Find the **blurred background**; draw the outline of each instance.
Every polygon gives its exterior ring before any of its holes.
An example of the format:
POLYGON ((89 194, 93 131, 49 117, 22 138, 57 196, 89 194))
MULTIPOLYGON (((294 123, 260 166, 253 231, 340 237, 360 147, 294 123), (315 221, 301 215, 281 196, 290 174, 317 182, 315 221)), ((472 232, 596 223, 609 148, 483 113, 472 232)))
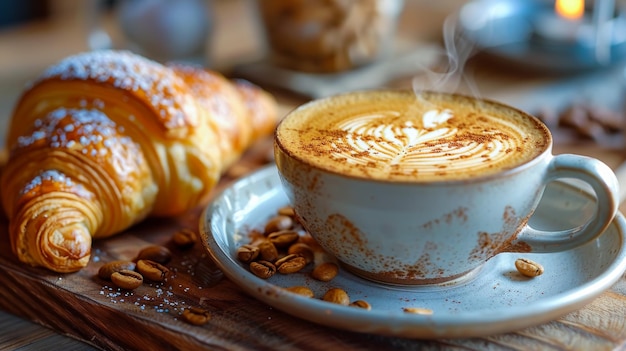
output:
POLYGON ((87 50, 127 49, 161 62, 185 61, 219 71, 228 76, 246 78, 280 95, 284 112, 307 100, 351 90, 388 86, 413 89, 445 90, 494 99, 513 105, 538 116, 552 129, 558 143, 591 142, 610 149, 623 149, 626 40, 626 0, 453 0, 439 1, 417 0, 156 0, 3 0, 0 5, 0 125, 7 123, 11 110, 24 86, 52 64, 67 56, 87 50))
POLYGON ((386 86, 454 91, 500 100, 539 116, 554 129, 562 125, 573 127, 557 136, 567 142, 579 142, 581 136, 612 148, 621 148, 625 73, 622 62, 626 54, 626 30, 623 0, 454 0, 438 1, 416 0, 307 0, 3 0, 0 5, 0 124, 5 122, 23 86, 50 65, 65 57, 85 50, 128 49, 159 61, 187 61, 220 71, 226 75, 242 77, 283 94, 291 103, 284 104, 286 110, 305 100, 349 90, 386 86))

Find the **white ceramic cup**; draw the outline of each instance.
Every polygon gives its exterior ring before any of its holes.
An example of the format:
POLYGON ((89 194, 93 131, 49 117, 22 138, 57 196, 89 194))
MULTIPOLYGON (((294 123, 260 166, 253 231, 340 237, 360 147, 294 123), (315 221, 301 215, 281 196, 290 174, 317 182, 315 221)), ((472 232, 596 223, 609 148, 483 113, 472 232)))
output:
MULTIPOLYGON (((389 181, 349 175, 321 167, 305 159, 301 159, 285 148, 281 127, 292 119, 303 118, 304 114, 315 113, 321 105, 339 96, 306 103, 288 114, 278 127, 275 137, 275 158, 284 189, 304 227, 328 253, 332 254, 348 269, 368 279, 393 284, 428 284, 441 283, 462 277, 475 270, 492 257, 502 252, 554 252, 572 249, 598 237, 611 222, 618 208, 618 183, 612 170, 599 160, 572 154, 552 155, 552 137, 546 127, 534 117, 510 107, 493 102, 465 97, 461 98, 488 105, 494 104, 523 120, 531 120, 546 131, 543 149, 529 161, 498 173, 481 176, 471 176, 464 180, 389 181), (595 194, 597 206, 592 218, 582 226, 566 230, 550 231, 529 227, 528 222, 539 203, 546 184, 560 178, 575 178, 589 184, 595 194)), ((368 92, 365 99, 375 99, 378 92, 368 92)), ((305 146, 309 140, 303 139, 291 141, 305 146)), ((312 128, 316 128, 315 118, 311 118, 312 128)))

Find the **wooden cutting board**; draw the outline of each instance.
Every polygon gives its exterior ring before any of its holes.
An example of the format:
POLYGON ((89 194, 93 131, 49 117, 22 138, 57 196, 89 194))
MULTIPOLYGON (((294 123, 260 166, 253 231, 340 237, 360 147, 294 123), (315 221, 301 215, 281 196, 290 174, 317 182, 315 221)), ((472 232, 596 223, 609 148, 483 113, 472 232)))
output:
MULTIPOLYGON (((201 208, 179 218, 169 219, 151 219, 115 237, 95 242, 91 261, 85 269, 73 274, 60 274, 25 266, 17 261, 10 250, 6 218, 0 221, 0 308, 100 348, 114 350, 278 350, 285 349, 328 350, 435 349, 448 348, 471 349, 555 349, 608 350, 626 346, 626 281, 624 277, 611 289, 586 307, 552 322, 511 333, 475 339, 411 340, 348 332, 314 324, 279 311, 246 294, 237 286, 223 276, 200 242, 187 251, 177 249, 169 242, 173 233, 182 227, 197 230, 201 208), (173 273, 165 283, 144 285, 132 292, 121 292, 96 276, 99 267, 106 262, 116 259, 133 259, 140 249, 154 243, 171 248, 174 255, 168 266, 173 273), (203 308, 211 312, 212 319, 204 326, 193 326, 180 319, 181 309, 193 306, 203 308)), ((261 143, 225 176, 216 192, 229 184, 237 177, 267 161, 268 143, 261 143)))

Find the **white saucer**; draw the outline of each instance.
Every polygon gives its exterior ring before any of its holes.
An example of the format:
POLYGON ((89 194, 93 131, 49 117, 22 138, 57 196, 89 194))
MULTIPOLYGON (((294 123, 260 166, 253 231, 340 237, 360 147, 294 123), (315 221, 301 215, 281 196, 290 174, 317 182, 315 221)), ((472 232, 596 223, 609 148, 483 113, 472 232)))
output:
MULTIPOLYGON (((596 240, 576 249, 559 253, 541 254, 500 254, 490 260, 470 277, 454 283, 422 287, 401 287, 382 285, 358 277, 343 269, 332 282, 324 283, 310 278, 306 272, 287 275, 276 274, 267 281, 256 277, 236 259, 237 246, 250 242, 246 232, 253 228, 261 228, 267 219, 288 202, 282 190, 275 165, 256 172, 238 181, 221 193, 205 211, 200 221, 200 228, 205 246, 225 275, 249 294, 270 305, 294 316, 324 325, 353 331, 415 338, 470 337, 482 336, 511 331, 553 320, 582 307, 614 284, 626 269, 625 231, 626 223, 622 214, 618 214, 609 228, 596 240), (338 287, 347 291, 352 300, 363 299, 372 305, 371 311, 323 302, 320 298, 329 287, 338 287), (545 267, 545 274, 532 279, 525 278, 515 271, 514 260, 521 256, 537 261, 545 267), (313 299, 293 294, 280 287, 307 285, 316 293, 313 299), (432 309, 433 315, 410 314, 403 311, 406 306, 432 309)), ((592 213, 595 203, 589 195, 567 184, 555 182, 548 186, 542 202, 531 221, 535 227, 550 228, 562 228, 575 226, 583 220, 579 212, 592 213)))

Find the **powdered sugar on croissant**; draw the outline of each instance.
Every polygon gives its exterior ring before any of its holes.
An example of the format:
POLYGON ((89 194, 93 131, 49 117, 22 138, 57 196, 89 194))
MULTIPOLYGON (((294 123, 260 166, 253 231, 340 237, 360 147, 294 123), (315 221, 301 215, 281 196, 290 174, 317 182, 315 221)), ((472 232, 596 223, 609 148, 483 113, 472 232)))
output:
POLYGON ((275 100, 269 94, 249 83, 229 81, 219 74, 195 66, 163 65, 125 51, 102 51, 85 53, 70 57, 51 67, 23 93, 13 113, 7 138, 10 155, 1 179, 3 205, 10 222, 10 237, 13 250, 22 262, 60 272, 72 272, 84 267, 89 261, 92 239, 116 234, 151 215, 160 216, 178 215, 205 203, 220 176, 256 139, 273 131, 277 117, 275 100))

